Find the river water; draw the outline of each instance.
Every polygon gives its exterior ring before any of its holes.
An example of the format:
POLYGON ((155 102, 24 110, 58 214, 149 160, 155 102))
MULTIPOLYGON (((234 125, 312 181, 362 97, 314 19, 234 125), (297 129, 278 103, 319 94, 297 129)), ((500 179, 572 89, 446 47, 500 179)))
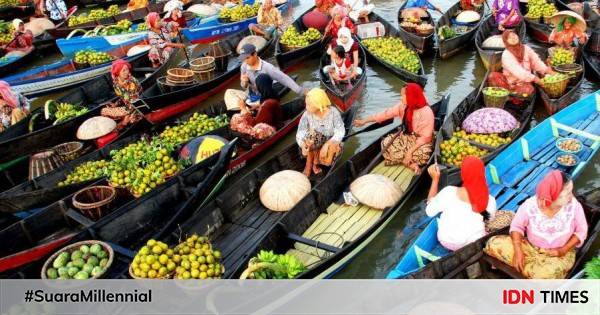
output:
MULTIPOLYGON (((449 111, 451 110, 475 88, 479 85, 486 72, 476 53, 473 45, 457 55, 447 60, 442 60, 433 56, 422 57, 428 80, 425 90, 429 102, 433 103, 445 95, 451 95, 449 111)), ((372 242, 344 269, 335 277, 344 278, 383 278, 394 267, 400 256, 410 244, 400 238, 399 233, 404 226, 410 206, 423 199, 426 195, 429 183, 427 179, 412 197, 408 204, 372 242)), ((358 108, 357 117, 363 117, 383 110, 397 102, 400 89, 405 83, 379 66, 367 65, 367 83, 362 96, 353 104, 358 108)), ((596 157, 576 182, 577 191, 587 191, 600 184, 600 155, 596 157)), ((298 82, 308 88, 319 86, 318 73, 318 59, 306 61, 292 73, 299 75, 298 82)), ((345 145, 344 158, 348 158, 380 137, 386 130, 378 130, 351 138, 345 145)), ((371 0, 376 6, 376 12, 396 25, 397 11, 400 5, 400 1, 371 0)), ((290 135, 267 153, 235 175, 229 181, 236 181, 256 166, 275 155, 286 145, 294 141, 294 135, 290 135)), ((287 23, 291 22, 314 4, 313 0, 296 0, 295 6, 285 15, 287 23)), ((600 84, 585 81, 580 90, 580 95, 586 95, 600 88, 600 84)), ((547 116, 540 105, 536 110, 535 121, 541 121, 547 116)), ((440 6, 445 10, 454 3, 432 0, 435 4, 440 6)), ((221 100, 223 96, 222 92, 206 100, 210 103, 221 100)), ((600 240, 597 240, 595 248, 600 248, 600 240)), ((237 88, 239 83, 234 83, 230 87, 237 88)), ((439 18, 439 14, 433 13, 435 19, 439 18)), ((296 97, 291 93, 286 98, 296 97)))

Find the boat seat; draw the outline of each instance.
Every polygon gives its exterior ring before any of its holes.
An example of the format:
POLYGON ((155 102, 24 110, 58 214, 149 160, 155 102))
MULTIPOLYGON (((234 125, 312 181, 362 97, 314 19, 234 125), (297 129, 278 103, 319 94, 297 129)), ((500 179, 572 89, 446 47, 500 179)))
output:
POLYGON ((499 260, 498 259, 487 254, 483 254, 480 260, 480 264, 485 265, 489 265, 494 267, 511 278, 516 279, 525 279, 525 277, 513 267, 499 260))
POLYGON ((306 238, 300 235, 292 233, 287 233, 286 236, 288 238, 295 242, 301 243, 312 247, 334 253, 338 253, 341 249, 341 248, 311 239, 306 238))

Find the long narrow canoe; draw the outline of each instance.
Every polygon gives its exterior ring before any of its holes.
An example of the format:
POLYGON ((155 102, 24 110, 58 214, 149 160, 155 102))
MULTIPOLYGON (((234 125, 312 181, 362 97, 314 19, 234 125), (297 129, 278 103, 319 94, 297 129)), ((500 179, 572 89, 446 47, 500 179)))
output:
MULTIPOLYGON (((276 42, 274 55, 278 65, 282 69, 289 71, 289 68, 300 63, 301 61, 313 56, 323 49, 323 44, 320 40, 312 43, 307 46, 287 51, 280 42, 280 37, 278 37, 276 42)), ((314 7, 305 12, 292 23, 289 27, 295 27, 298 33, 302 33, 308 29, 304 24, 302 19, 304 15, 312 11, 314 7)))
MULTIPOLYGON (((139 242, 145 240, 145 236, 150 237, 161 230, 172 231, 181 220, 192 214, 202 201, 197 198, 188 197, 184 189, 175 196, 172 188, 165 188, 174 185, 170 181, 160 186, 165 186, 141 197, 152 204, 134 204, 135 207, 127 206, 129 210, 115 210, 108 216, 94 223, 87 228, 97 229, 95 234, 102 237, 111 242, 125 246, 130 242, 139 242), (146 225, 137 223, 150 221, 156 223, 146 225), (121 217, 115 216, 115 212, 125 214, 121 217), (178 209, 174 216, 173 209, 178 209)), ((39 247, 47 247, 49 243, 62 241, 62 237, 55 237, 49 242, 44 240, 51 235, 61 235, 65 233, 54 233, 63 230, 70 234, 80 233, 79 238, 87 235, 83 230, 86 226, 73 227, 68 224, 70 220, 63 217, 52 220, 43 218, 56 216, 58 207, 69 206, 71 196, 67 196, 63 201, 58 201, 30 216, 18 224, 14 224, 0 232, 0 240, 13 233, 22 237, 29 235, 36 235, 38 242, 31 248, 23 248, 32 242, 17 241, 7 248, 5 254, 12 255, 11 258, 22 256, 31 258, 31 252, 38 252, 39 247)), ((272 137, 251 144, 240 140, 235 156, 225 163, 225 170, 232 172, 242 167, 245 163, 263 153, 284 137, 294 130, 304 109, 304 104, 302 100, 297 99, 282 105, 284 113, 285 122, 272 137)), ((226 113, 233 114, 226 111, 226 105, 222 102, 216 105, 206 108, 201 112, 212 116, 226 113)), ((104 150, 103 155, 107 157, 110 150, 122 147, 138 139, 139 134, 110 145, 110 149, 104 150)), ((223 127, 209 133, 221 136, 229 140, 235 139, 238 135, 230 131, 228 127, 223 127)), ((200 176, 195 175, 182 181, 186 187, 193 187, 200 176)), ((88 182, 88 185, 102 183, 104 179, 88 182)), ((288 90, 278 84, 277 89, 282 93, 288 90)), ((88 156, 86 160, 94 159, 88 156)))
MULTIPOLYGON (((482 47, 483 42, 489 37, 494 34, 499 34, 499 32, 495 26, 494 18, 491 14, 479 28, 475 36, 475 43, 480 57, 486 69, 490 68, 490 63, 493 59, 496 62, 492 65, 492 69, 498 67, 501 62, 501 58, 498 57, 503 53, 503 49, 486 49, 482 47)), ((521 20, 520 24, 517 26, 516 30, 522 41, 525 37, 526 29, 525 23, 521 20)))
MULTIPOLYGON (((556 140, 561 137, 575 137, 583 141, 584 147, 578 155, 580 161, 577 166, 567 171, 573 178, 577 178, 598 151, 600 140, 600 92, 595 92, 548 118, 526 133, 486 165, 486 175, 491 195, 495 197, 498 209, 516 211, 521 203, 534 195, 537 184, 548 172, 559 167, 555 161, 558 151, 555 145, 556 140)), ((445 277, 464 263, 463 268, 473 263, 471 259, 480 252, 485 242, 485 238, 478 241, 452 253, 442 247, 437 238, 437 217, 429 220, 426 218, 411 228, 421 232, 404 254, 395 268, 388 274, 387 278, 422 277, 445 277), (434 264, 428 263, 434 259, 434 264)))
POLYGON ((36 55, 36 48, 33 48, 21 55, 16 55, 12 53, 7 56, 3 56, 0 62, 0 72, 3 75, 9 75, 17 72, 25 65, 34 59, 36 55))
POLYGON ((584 62, 586 69, 586 73, 591 80, 600 80, 600 55, 594 53, 589 51, 586 46, 582 51, 582 58, 584 62))
MULTIPOLYGON (((401 27, 399 27, 400 34, 410 42, 420 54, 432 53, 434 50, 435 35, 435 31, 427 36, 420 36, 415 33, 409 32, 405 30, 401 27)), ((432 25, 434 30, 436 29, 435 22, 429 13, 427 11, 428 17, 421 19, 432 25)), ((406 0, 400 7, 398 13, 398 26, 402 21, 401 14, 407 4, 406 0)))
MULTIPOLYGON (((62 186, 58 187, 58 183, 66 178, 67 174, 73 170, 76 166, 81 164, 86 161, 108 158, 111 150, 116 147, 113 145, 108 145, 67 163, 56 169, 33 180, 26 181, 6 191, 0 193, 0 206, 1 212, 5 212, 12 213, 27 210, 54 202, 59 199, 88 185, 91 181, 81 183, 62 186)), ((229 167, 233 169, 241 168, 248 160, 252 159, 263 150, 267 148, 280 137, 288 133, 297 125, 298 119, 289 124, 275 136, 265 141, 251 150, 242 151, 238 150, 236 158, 229 167)), ((122 132, 119 137, 123 138, 132 134, 138 134, 145 131, 149 128, 148 124, 141 123, 138 127, 122 132)), ((214 115, 226 112, 224 104, 222 102, 217 105, 202 110, 208 114, 214 115)), ((274 86, 280 97, 282 97, 290 90, 279 84, 274 86)), ((299 115, 296 108, 290 105, 286 105, 287 114, 294 117, 299 115)), ((166 125, 172 125, 188 116, 179 119, 175 119, 155 127, 162 129, 166 125)), ((71 133, 75 135, 75 129, 71 133)))
POLYGON ((324 86, 327 93, 332 101, 342 113, 349 111, 352 105, 361 94, 365 86, 367 77, 366 74, 366 56, 364 50, 361 48, 359 52, 359 57, 360 59, 359 66, 363 71, 352 83, 350 87, 345 83, 341 84, 339 83, 335 84, 330 80, 329 75, 323 72, 323 66, 331 64, 329 55, 326 52, 322 55, 319 67, 319 72, 321 84, 324 86))
MULTIPOLYGON (((390 207, 383 210, 377 210, 363 205, 349 206, 344 204, 343 194, 353 180, 364 174, 371 173, 381 174, 393 180, 401 186, 404 192, 401 200, 406 200, 416 188, 421 176, 416 176, 413 171, 401 166, 385 166, 380 151, 380 141, 377 140, 356 155, 314 187, 312 191, 293 208, 284 214, 275 228, 263 230, 267 233, 263 236, 252 234, 260 238, 254 244, 246 241, 246 252, 240 257, 240 252, 229 247, 230 238, 225 234, 216 240, 224 249, 225 265, 233 267, 226 277, 238 277, 247 268, 249 259, 254 256, 261 250, 272 250, 277 253, 288 253, 300 259, 309 269, 298 278, 329 278, 351 261, 384 227, 400 208, 390 207)), ((444 118, 449 97, 445 97, 432 106, 436 116, 437 128, 444 118)), ((227 201, 221 204, 219 211, 225 213, 237 208, 227 201)), ((193 231, 205 231, 205 222, 196 221, 193 231)), ((230 223, 226 221, 216 222, 224 228, 230 223)), ((242 221, 245 215, 255 216, 251 213, 240 213, 242 221)), ((265 211, 256 200, 261 214, 265 211)))
MULTIPOLYGON (((151 122, 155 122, 162 121, 180 113, 187 111, 205 99, 223 89, 234 80, 238 79, 241 65, 236 49, 240 41, 251 33, 247 28, 246 30, 233 34, 220 41, 220 45, 232 52, 229 58, 227 68, 224 72, 215 71, 214 75, 210 80, 202 81, 198 81, 194 84, 173 89, 165 89, 161 83, 157 82, 143 92, 141 96, 141 102, 144 106, 141 110, 151 122)), ((209 48, 199 45, 189 56, 191 60, 205 55, 209 52, 209 48)), ((271 38, 264 47, 258 50, 258 55, 264 57, 270 49, 275 41, 275 38, 271 38)), ((178 59, 177 67, 184 68, 189 68, 188 63, 185 57, 178 59)))
MULTIPOLYGON (((564 95, 558 98, 552 98, 545 92, 543 88, 537 87, 540 99, 548 114, 551 115, 578 100, 579 93, 579 89, 584 81, 585 71, 585 65, 583 71, 583 72, 570 80, 564 95)), ((578 63, 583 65, 581 58, 578 61, 578 63)))
MULTIPOLYGON (((449 39, 441 40, 438 35, 438 49, 440 58, 445 59, 454 55, 472 44, 472 41, 478 29, 482 24, 484 20, 484 6, 480 6, 478 12, 482 18, 478 22, 473 25, 467 25, 468 29, 466 32, 457 34, 458 35, 449 39)), ((447 26, 452 27, 453 23, 453 20, 461 10, 461 3, 457 2, 444 13, 436 23, 436 30, 443 26, 447 26)))
MULTIPOLYGON (((14 91, 18 92, 31 97, 39 96, 74 87, 96 78, 109 71, 111 64, 110 62, 77 70, 71 59, 65 58, 60 61, 34 68, 30 70, 13 75, 1 78, 10 84, 14 91)), ((134 62, 139 59, 147 59, 147 52, 128 57, 127 52, 130 48, 138 44, 143 44, 145 41, 140 41, 106 51, 116 59, 122 58, 130 62, 134 62)))
MULTIPOLYGON (((369 61, 374 61, 384 67, 392 73, 407 82, 414 82, 420 84, 421 86, 425 86, 427 82, 427 78, 424 72, 424 68, 421 60, 419 56, 419 65, 420 67, 417 73, 413 73, 402 68, 397 67, 382 59, 376 56, 375 52, 370 51, 362 42, 363 38, 359 37, 359 41, 363 49, 366 53, 369 61)), ((369 16, 370 23, 380 22, 385 28, 385 36, 388 37, 401 38, 406 47, 414 50, 413 45, 408 41, 404 39, 396 27, 375 13, 371 13, 369 16)))
MULTIPOLYGON (((234 150, 232 145, 227 145, 222 148, 222 154, 216 154, 205 160, 188 168, 140 198, 136 198, 125 192, 118 192, 119 195, 101 218, 95 221, 85 216, 73 206, 71 199, 72 195, 43 209, 31 216, 0 231, 0 238, 6 245, 0 252, 0 272, 7 274, 13 274, 30 265, 39 264, 41 259, 51 254, 59 247, 68 242, 79 233, 94 229, 99 226, 119 222, 119 225, 128 222, 138 228, 158 217, 148 217, 143 222, 137 215, 141 212, 153 212, 161 208, 170 215, 161 217, 162 221, 155 221, 156 226, 184 213, 173 212, 172 204, 178 200, 194 199, 202 202, 212 191, 227 171, 227 165, 234 150)), ((120 226, 119 236, 126 237, 131 229, 120 226)), ((95 185, 106 185, 105 181, 101 180, 93 183, 95 185)), ((31 274, 27 277, 39 277, 39 271, 36 267, 38 274, 31 274)))
MULTIPOLYGON (((183 30, 182 33, 188 41, 195 44, 202 43, 209 43, 229 35, 248 29, 249 25, 253 23, 257 23, 257 17, 255 16, 241 21, 222 23, 217 17, 208 22, 197 25, 183 30)), ((286 1, 285 3, 276 6, 282 14, 288 11, 289 5, 286 1)), ((255 1, 245 1, 247 3, 255 1)))
MULTIPOLYGON (((476 98, 479 88, 475 88, 461 103, 459 103, 442 127, 440 132, 436 138, 435 153, 438 163, 444 167, 442 171, 447 180, 447 184, 452 185, 459 183, 461 180, 459 168, 453 165, 443 163, 441 148, 442 142, 451 138, 457 128, 461 128, 463 122, 472 112, 485 107, 482 92, 477 100, 476 98)), ((505 135, 514 140, 519 137, 527 130, 533 115, 536 97, 532 95, 529 100, 518 106, 507 103, 504 109, 511 113, 519 122, 519 127, 505 135)), ((485 162, 488 162, 506 148, 509 144, 503 144, 493 150, 488 150, 488 154, 481 159, 485 162)), ((485 78, 482 85, 486 85, 485 78)))
POLYGON ((74 56, 77 51, 85 49, 92 49, 98 51, 104 51, 113 49, 119 46, 137 42, 148 37, 147 36, 148 32, 146 31, 136 32, 135 30, 130 33, 102 36, 89 36, 85 34, 78 36, 70 36, 66 38, 56 40, 56 44, 62 55, 68 57, 74 56))

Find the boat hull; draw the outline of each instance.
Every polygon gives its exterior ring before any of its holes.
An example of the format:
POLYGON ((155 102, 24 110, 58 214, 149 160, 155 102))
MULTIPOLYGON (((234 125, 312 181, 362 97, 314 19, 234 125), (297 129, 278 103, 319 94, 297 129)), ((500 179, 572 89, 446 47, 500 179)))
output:
MULTIPOLYGON (((452 38, 444 40, 440 40, 438 35, 438 45, 439 55, 441 59, 446 59, 451 57, 458 53, 466 47, 470 45, 478 29, 484 21, 484 6, 481 6, 478 13, 480 14, 481 18, 478 23, 475 24, 472 29, 465 33, 452 38)), ((436 23, 436 30, 445 25, 451 26, 451 19, 460 9, 460 2, 454 5, 444 13, 444 14, 436 23)))
MULTIPOLYGON (((495 50, 485 49, 481 46, 486 38, 487 39, 494 30, 494 18, 490 15, 487 19, 479 28, 475 36, 475 44, 477 48, 479 56, 482 62, 486 69, 498 69, 501 65, 501 57, 503 50, 495 50)), ((517 27, 516 30, 520 38, 525 38, 526 28, 525 24, 522 19, 520 23, 517 27)))
MULTIPOLYGON (((410 42, 420 55, 430 54, 434 52, 435 36, 435 31, 431 34, 427 36, 420 36, 415 33, 409 32, 405 30, 401 27, 397 28, 404 38, 410 42)), ((405 7, 407 2, 406 0, 401 6, 398 12, 398 26, 402 22, 401 13, 405 7)), ((435 21, 432 18, 430 14, 428 19, 432 25, 434 30, 436 29, 435 21)))
POLYGON ((527 29, 527 33, 538 42, 545 44, 550 44, 549 39, 552 29, 547 25, 542 23, 534 22, 525 19, 527 29))
MULTIPOLYGON (((301 63, 302 61, 315 56, 323 49, 324 43, 321 41, 315 41, 307 46, 289 51, 284 51, 283 45, 280 42, 280 38, 277 38, 274 55, 278 65, 282 70, 289 71, 295 66, 301 63)), ((302 33, 307 30, 303 23, 302 19, 304 15, 312 11, 315 7, 312 7, 304 13, 288 27, 295 27, 298 32, 302 33)))
POLYGON ((123 34, 108 36, 99 36, 84 38, 80 36, 68 39, 57 39, 56 44, 63 56, 68 57, 74 56, 76 52, 85 49, 91 49, 99 51, 105 51, 115 49, 123 45, 130 45, 147 38, 147 32, 137 32, 133 33, 123 34))

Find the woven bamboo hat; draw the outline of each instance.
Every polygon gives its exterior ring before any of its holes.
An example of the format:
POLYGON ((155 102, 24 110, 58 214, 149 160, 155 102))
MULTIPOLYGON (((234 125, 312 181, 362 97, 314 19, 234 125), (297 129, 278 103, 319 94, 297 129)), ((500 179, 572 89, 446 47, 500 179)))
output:
POLYGON ((76 135, 79 140, 90 140, 98 138, 106 135, 113 131, 116 127, 116 122, 109 118, 101 116, 96 116, 89 119, 82 123, 78 129, 76 135))
POLYGON ((587 28, 587 25, 585 21, 582 16, 572 11, 568 10, 565 11, 561 11, 557 13, 550 17, 549 22, 556 26, 563 21, 563 19, 570 17, 572 17, 576 19, 576 23, 572 26, 578 29, 582 32, 585 32, 587 28))
POLYGON ((398 184, 387 177, 379 174, 368 174, 355 179, 350 186, 350 191, 359 202, 370 207, 377 209, 383 209, 394 205, 399 201, 403 194, 402 188, 398 184))

